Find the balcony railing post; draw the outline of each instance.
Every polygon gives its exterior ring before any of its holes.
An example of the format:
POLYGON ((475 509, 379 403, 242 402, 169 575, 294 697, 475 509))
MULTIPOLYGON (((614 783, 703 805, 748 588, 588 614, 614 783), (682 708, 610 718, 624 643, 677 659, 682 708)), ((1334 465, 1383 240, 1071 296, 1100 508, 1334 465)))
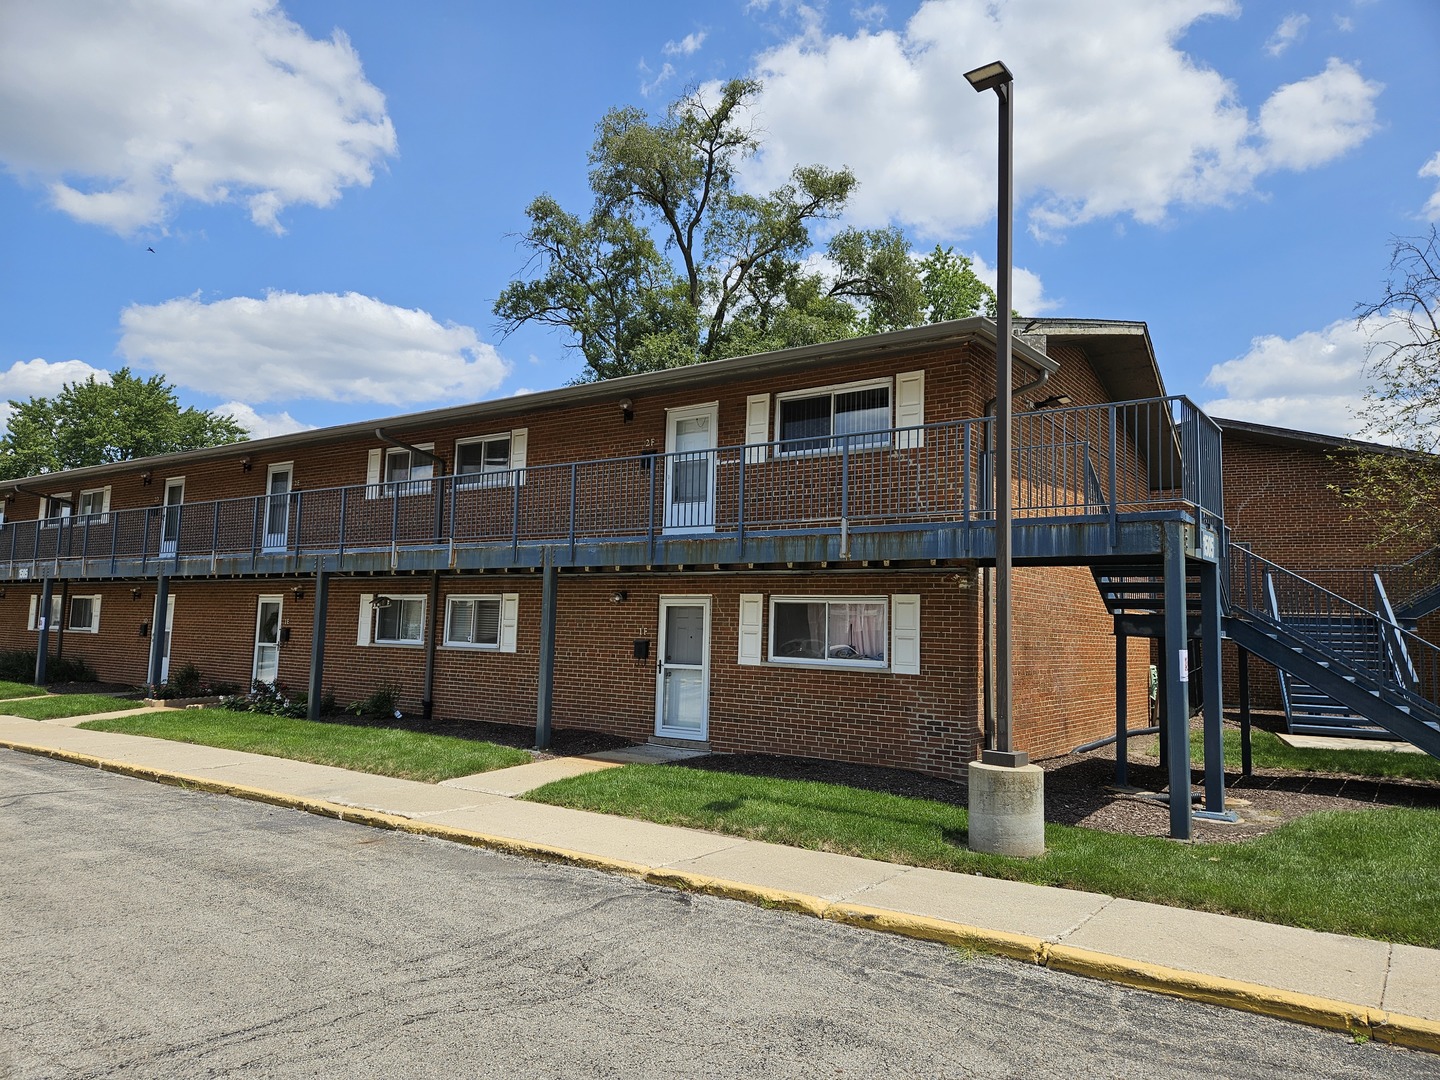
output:
POLYGON ((296 511, 295 516, 296 522, 295 539, 293 547, 297 556, 303 551, 303 492, 294 492, 293 497, 296 511))
MULTIPOLYGON (((110 557, 110 571, 112 575, 116 573, 117 565, 118 540, 120 529, 120 523, 122 519, 122 512, 116 512, 111 523, 111 531, 112 539, 110 557)), ((13 562, 13 540, 12 542, 12 564, 13 562)))
POLYGON ((570 556, 570 560, 573 564, 575 558, 576 540, 576 506, 578 471, 578 463, 571 462, 570 467, 569 508, 569 518, 568 537, 570 556))
POLYGON ((961 482, 962 500, 962 522, 968 528, 971 523, 971 495, 972 425, 967 420, 963 423, 962 444, 962 478, 961 482))
POLYGON ((744 562, 745 526, 746 468, 746 461, 749 451, 747 447, 741 449, 739 456, 737 480, 737 542, 739 559, 744 562))
POLYGON ((212 519, 212 538, 211 551, 212 565, 214 560, 218 555, 221 502, 217 500, 214 504, 212 519))
POLYGON ((346 526, 348 499, 348 488, 342 488, 340 494, 339 515, 337 525, 337 554, 342 556, 345 552, 346 526))
POLYGON ((141 554, 141 569, 144 570, 148 562, 148 536, 150 527, 151 511, 147 510, 143 515, 141 554))
POLYGON ((251 568, 254 569, 258 558, 259 548, 260 516, 260 504, 263 497, 257 496, 252 498, 252 534, 251 557, 251 568))
POLYGON ((516 471, 510 474, 512 490, 512 563, 518 563, 518 544, 520 529, 520 473, 516 471))

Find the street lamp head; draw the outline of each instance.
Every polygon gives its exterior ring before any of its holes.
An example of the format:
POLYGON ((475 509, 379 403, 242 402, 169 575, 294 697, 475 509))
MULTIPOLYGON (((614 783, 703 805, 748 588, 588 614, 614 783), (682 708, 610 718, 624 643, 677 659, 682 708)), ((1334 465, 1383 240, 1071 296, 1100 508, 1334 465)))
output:
POLYGON ((982 92, 1011 83, 1013 79, 1012 73, 1003 62, 998 60, 965 73, 965 77, 977 92, 982 92))

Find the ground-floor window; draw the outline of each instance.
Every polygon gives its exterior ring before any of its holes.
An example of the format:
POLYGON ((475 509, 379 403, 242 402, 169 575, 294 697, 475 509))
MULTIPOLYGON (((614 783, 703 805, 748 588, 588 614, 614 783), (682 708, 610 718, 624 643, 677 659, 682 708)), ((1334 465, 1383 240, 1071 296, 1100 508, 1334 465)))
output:
POLYGON ((378 644, 398 644, 415 645, 424 644, 424 630, 425 598, 420 596, 377 596, 374 601, 375 617, 374 641, 378 644))
POLYGON ((500 596, 472 596, 468 597, 450 597, 447 603, 445 645, 481 648, 499 648, 502 600, 500 596))
POLYGON ((858 597, 832 598, 775 596, 771 598, 770 661, 780 663, 831 664, 839 666, 884 667, 887 663, 887 599, 882 597, 858 597))
POLYGON ((101 601, 100 595, 87 595, 83 596, 71 596, 70 601, 69 620, 66 628, 71 631, 94 633, 98 633, 101 601))

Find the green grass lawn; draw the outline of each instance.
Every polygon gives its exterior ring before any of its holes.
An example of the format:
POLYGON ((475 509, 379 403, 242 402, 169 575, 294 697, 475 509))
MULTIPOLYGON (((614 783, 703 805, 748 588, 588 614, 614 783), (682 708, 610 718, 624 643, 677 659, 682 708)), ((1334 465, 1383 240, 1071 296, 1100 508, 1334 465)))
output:
MULTIPOLYGON (((1255 767, 1341 774, 1380 779, 1404 779, 1440 782, 1440 760, 1421 754, 1365 749, 1365 740, 1354 740, 1356 749, 1304 749, 1288 746, 1274 733, 1254 727, 1252 731, 1252 754, 1255 767)), ((1227 725, 1224 731, 1224 755, 1227 768, 1238 770, 1241 765, 1240 731, 1227 725)), ((1203 733, 1192 731, 1192 758, 1198 765, 1203 757, 1203 733)), ((1158 739, 1151 739, 1148 744, 1150 754, 1158 754, 1158 739)))
POLYGON ((16 682, 0 681, 0 700, 6 700, 25 697, 38 696, 46 694, 46 689, 31 684, 16 682))
POLYGON ((962 807, 821 783, 753 777, 673 766, 632 765, 559 781, 523 796, 531 800, 893 862, 1078 889, 1316 929, 1437 947, 1440 939, 1440 813, 1396 808, 1315 814, 1248 841, 1230 844, 1190 845, 1053 824, 1046 827, 1047 854, 1031 861, 975 854, 967 850, 967 814, 962 807))
POLYGON ((400 778, 432 782, 531 762, 532 758, 526 751, 481 741, 415 733, 401 729, 365 727, 207 708, 169 710, 88 722, 80 725, 87 729, 149 736, 293 759, 400 778))
POLYGON ((142 708, 144 703, 137 700, 98 694, 59 694, 30 700, 7 701, 0 709, 5 714, 39 720, 51 719, 142 708))

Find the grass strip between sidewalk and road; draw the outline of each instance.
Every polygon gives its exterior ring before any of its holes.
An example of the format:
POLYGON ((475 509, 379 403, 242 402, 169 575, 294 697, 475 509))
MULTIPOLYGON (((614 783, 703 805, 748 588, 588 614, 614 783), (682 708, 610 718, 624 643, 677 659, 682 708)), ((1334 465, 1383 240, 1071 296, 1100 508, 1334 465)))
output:
POLYGON ((36 720, 54 719, 143 708, 144 702, 129 698, 122 698, 99 694, 56 694, 27 700, 7 701, 0 709, 0 713, 36 720))
POLYGON ((532 762, 528 752, 487 742, 387 728, 349 725, 211 708, 170 710, 86 722, 80 726, 86 729, 139 735, 273 756, 411 780, 433 782, 532 762))
MULTIPOLYGON (((1403 779, 1440 783, 1440 761, 1426 754, 1366 749, 1364 740, 1357 739, 1355 749, 1298 748, 1288 745, 1272 732, 1254 727, 1252 731, 1252 756, 1256 767, 1341 775, 1379 779, 1403 779)), ((1228 768, 1238 771, 1242 763, 1240 731, 1227 724, 1224 730, 1224 760, 1228 768)), ((1193 731, 1191 735, 1192 760, 1203 761, 1203 731, 1193 731)), ((1146 750, 1153 756, 1158 756, 1158 739, 1149 739, 1146 750)))
POLYGON ((1263 921, 1440 948, 1440 814, 1430 810, 1395 808, 1313 814, 1254 839, 1236 843, 1193 845, 1054 824, 1046 826, 1047 854, 1029 861, 973 853, 967 849, 968 814, 959 806, 817 782, 754 777, 668 765, 630 765, 555 782, 522 796, 533 801, 734 835, 763 841, 918 866, 1105 893, 1126 898, 1242 916, 1263 921))

